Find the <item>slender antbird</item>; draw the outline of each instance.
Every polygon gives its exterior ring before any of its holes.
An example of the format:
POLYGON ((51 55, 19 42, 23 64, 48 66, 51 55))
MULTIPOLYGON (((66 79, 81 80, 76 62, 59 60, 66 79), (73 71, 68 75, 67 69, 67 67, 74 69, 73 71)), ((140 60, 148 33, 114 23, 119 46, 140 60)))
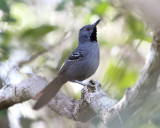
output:
POLYGON ((87 25, 80 29, 79 33, 78 46, 68 57, 65 61, 60 70, 57 77, 48 84, 48 86, 43 89, 40 93, 42 93, 42 94, 36 103, 33 108, 37 110, 49 102, 57 93, 60 89, 62 85, 68 81, 74 82, 82 84, 84 84, 80 81, 82 81, 94 74, 97 69, 99 65, 100 58, 99 57, 99 45, 97 41, 97 30, 96 26, 100 21, 100 19, 95 22, 95 23, 91 25, 87 25))

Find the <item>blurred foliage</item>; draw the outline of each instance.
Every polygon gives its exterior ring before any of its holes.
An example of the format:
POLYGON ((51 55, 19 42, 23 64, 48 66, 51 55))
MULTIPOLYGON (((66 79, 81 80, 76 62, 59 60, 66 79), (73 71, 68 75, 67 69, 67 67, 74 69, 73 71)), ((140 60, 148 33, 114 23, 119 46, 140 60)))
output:
POLYGON ((151 38, 146 35, 146 32, 147 28, 145 27, 143 22, 135 18, 133 15, 129 14, 126 18, 128 32, 130 32, 131 38, 130 36, 131 39, 129 40, 140 39, 142 42, 144 40, 150 42, 151 42, 151 38))
POLYGON ((35 28, 28 29, 24 32, 21 34, 21 38, 23 39, 27 39, 25 38, 31 39, 31 41, 42 40, 40 39, 48 33, 54 30, 55 30, 56 27, 54 26, 46 25, 42 25, 42 26, 35 28))
MULTIPOLYGON (((106 71, 104 76, 103 81, 104 82, 103 85, 106 85, 108 82, 109 84, 107 91, 110 91, 109 87, 110 88, 115 88, 115 92, 116 91, 122 92, 121 93, 117 93, 116 98, 120 100, 123 95, 126 89, 126 88, 131 87, 134 85, 137 80, 138 76, 137 71, 134 69, 128 67, 126 63, 122 62, 124 60, 120 60, 118 63, 117 60, 114 61, 111 61, 111 62, 108 67, 106 71)), ((114 93, 113 91, 112 93, 114 93)))
MULTIPOLYGON (((52 79, 57 74, 58 70, 66 58, 77 45, 78 32, 81 27, 87 24, 90 24, 99 18, 103 19, 97 28, 98 38, 101 51, 101 63, 99 68, 93 78, 101 82, 106 92, 112 97, 118 100, 121 99, 127 87, 128 88, 134 86, 137 80, 145 59, 147 50, 144 48, 149 48, 152 40, 150 33, 150 29, 145 22, 141 20, 133 13, 123 6, 123 4, 118 1, 114 2, 110 0, 44 0, 0 0, 0 62, 1 60, 0 68, 1 72, 0 77, 3 83, 14 83, 19 77, 20 81, 24 77, 19 72, 26 66, 30 69, 25 72, 32 72, 36 74, 44 76, 45 78, 52 79), (125 48, 126 44, 129 48, 125 48), (130 48, 134 49, 131 52, 130 48)), ((97 128, 101 124, 96 118, 89 122, 97 128)), ((2 111, 0 114, 1 117, 8 113, 2 111)), ((80 89, 75 96, 79 98, 80 94, 80 89)), ((70 126, 69 124, 65 127, 72 127, 73 121, 70 126)), ((32 123, 32 119, 27 118, 30 123, 32 123)), ((144 122, 142 128, 148 123, 144 122)), ((66 123, 66 120, 70 122, 66 119, 62 122, 66 123)), ((23 120, 21 124, 26 124, 23 120)))
POLYGON ((7 115, 7 109, 0 111, 0 126, 3 128, 8 128, 9 127, 9 123, 7 115))
POLYGON ((9 43, 10 39, 10 34, 6 32, 2 33, 1 32, 2 41, 1 39, 0 48, 0 55, 1 53, 0 58, 1 61, 8 59, 10 51, 10 46, 9 45, 10 41, 9 43))
POLYGON ((16 21, 10 14, 10 8, 6 1, 4 0, 0 0, 0 10, 4 11, 3 12, 3 14, 2 21, 11 22, 15 22, 16 21))
POLYGON ((0 111, 0 118, 4 118, 2 117, 5 116, 7 113, 7 109, 0 111))
POLYGON ((10 9, 5 0, 1 0, 0 3, 0 8, 4 13, 9 14, 10 10, 10 9))
POLYGON ((94 14, 100 15, 98 16, 103 16, 105 12, 106 12, 109 7, 109 3, 105 2, 101 2, 97 4, 96 5, 93 9, 92 12, 94 14))

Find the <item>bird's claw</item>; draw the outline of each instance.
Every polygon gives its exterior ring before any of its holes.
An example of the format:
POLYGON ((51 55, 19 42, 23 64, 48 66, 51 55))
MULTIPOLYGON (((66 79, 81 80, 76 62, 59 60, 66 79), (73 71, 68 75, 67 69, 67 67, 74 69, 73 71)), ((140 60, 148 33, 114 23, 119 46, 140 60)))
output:
POLYGON ((88 86, 86 85, 88 84, 81 81, 75 80, 74 82, 79 84, 83 86, 88 86))

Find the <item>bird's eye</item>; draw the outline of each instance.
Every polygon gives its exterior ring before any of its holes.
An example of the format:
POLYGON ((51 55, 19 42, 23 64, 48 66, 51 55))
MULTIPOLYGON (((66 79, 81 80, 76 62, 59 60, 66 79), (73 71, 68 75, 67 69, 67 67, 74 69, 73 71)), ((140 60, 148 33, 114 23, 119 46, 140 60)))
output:
POLYGON ((91 29, 87 28, 86 27, 86 31, 89 31, 91 29))

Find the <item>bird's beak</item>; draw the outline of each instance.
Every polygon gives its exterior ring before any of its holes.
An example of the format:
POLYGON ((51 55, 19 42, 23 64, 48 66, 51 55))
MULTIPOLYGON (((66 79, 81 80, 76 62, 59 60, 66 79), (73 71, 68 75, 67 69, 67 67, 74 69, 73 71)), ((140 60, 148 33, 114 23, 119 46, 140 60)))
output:
POLYGON ((97 20, 93 25, 95 28, 98 23, 99 23, 101 19, 97 20))

